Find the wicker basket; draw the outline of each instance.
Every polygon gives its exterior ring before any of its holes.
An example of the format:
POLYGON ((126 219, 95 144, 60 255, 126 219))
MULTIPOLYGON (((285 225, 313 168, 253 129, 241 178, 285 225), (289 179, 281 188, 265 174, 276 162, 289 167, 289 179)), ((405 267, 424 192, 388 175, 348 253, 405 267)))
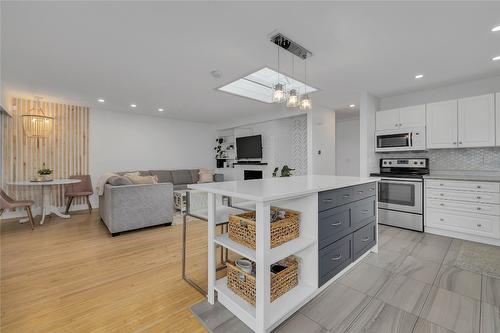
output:
MULTIPOLYGON (((254 276, 241 270, 232 262, 227 262, 227 285, 231 290, 251 304, 255 306, 255 296, 256 284, 254 276)), ((293 288, 298 285, 298 261, 296 257, 290 256, 280 262, 287 264, 287 268, 275 274, 271 273, 271 302, 272 302, 293 288)))
MULTIPOLYGON (((231 240, 248 247, 255 249, 256 247, 256 230, 255 211, 248 212, 236 215, 230 215, 229 220, 228 235, 231 240)), ((285 218, 275 221, 270 224, 271 248, 274 248, 291 240, 299 237, 300 233, 300 212, 273 207, 272 210, 285 210, 285 218)))

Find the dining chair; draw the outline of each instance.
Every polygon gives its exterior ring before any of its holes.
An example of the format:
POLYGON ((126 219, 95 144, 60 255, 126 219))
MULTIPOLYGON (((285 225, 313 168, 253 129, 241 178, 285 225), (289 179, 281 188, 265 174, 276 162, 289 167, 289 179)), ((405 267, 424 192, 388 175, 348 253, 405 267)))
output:
POLYGON ((25 208, 26 211, 28 216, 29 221, 31 225, 31 229, 34 229, 34 221, 31 209, 31 207, 34 203, 33 201, 29 200, 15 200, 8 196, 3 190, 4 189, 0 189, 0 216, 4 211, 6 209, 25 208))
POLYGON ((92 211, 92 207, 89 198, 93 193, 93 189, 90 175, 75 175, 68 177, 71 179, 77 179, 81 180, 81 182, 73 184, 66 185, 65 190, 65 197, 67 198, 67 202, 65 214, 68 214, 70 208, 73 200, 76 197, 80 197, 85 196, 88 207, 89 213, 93 212, 92 211))

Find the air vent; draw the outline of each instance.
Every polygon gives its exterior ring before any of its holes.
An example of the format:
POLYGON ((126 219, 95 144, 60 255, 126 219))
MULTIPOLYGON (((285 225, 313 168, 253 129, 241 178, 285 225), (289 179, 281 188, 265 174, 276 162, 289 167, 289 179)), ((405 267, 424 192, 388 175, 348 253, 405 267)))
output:
POLYGON ((271 37, 271 42, 277 45, 295 55, 302 59, 306 59, 311 56, 312 56, 312 53, 308 50, 292 40, 280 33, 278 33, 271 37))

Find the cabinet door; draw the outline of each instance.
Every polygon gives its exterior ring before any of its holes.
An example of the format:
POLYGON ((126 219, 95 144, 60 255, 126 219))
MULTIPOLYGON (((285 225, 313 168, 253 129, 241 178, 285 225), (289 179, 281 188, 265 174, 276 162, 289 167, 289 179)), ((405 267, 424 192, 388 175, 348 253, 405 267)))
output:
POLYGON ((399 122, 401 126, 405 128, 412 127, 422 127, 426 126, 425 105, 419 105, 415 106, 412 106, 399 109, 400 113, 399 114, 399 122))
POLYGON ((376 113, 376 130, 379 131, 386 130, 390 130, 399 128, 399 109, 394 109, 390 110, 380 111, 376 113))
POLYGON ((496 107, 496 145, 499 146, 500 146, 500 93, 496 93, 496 103, 495 101, 496 107))
POLYGON ((457 148, 457 100, 451 100, 440 102, 427 104, 426 107, 427 141, 427 149, 446 148, 457 148))
POLYGON ((495 120, 494 97, 493 93, 492 94, 484 95, 460 99, 458 101, 458 147, 474 147, 495 146, 495 120))

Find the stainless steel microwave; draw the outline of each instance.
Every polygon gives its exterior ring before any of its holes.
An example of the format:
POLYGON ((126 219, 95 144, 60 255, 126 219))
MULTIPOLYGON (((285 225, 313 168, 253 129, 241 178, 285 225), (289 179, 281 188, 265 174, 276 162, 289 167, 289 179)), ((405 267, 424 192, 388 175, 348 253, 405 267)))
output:
POLYGON ((421 127, 417 128, 412 128, 381 131, 377 131, 375 135, 375 151, 378 152, 405 151, 417 151, 426 150, 426 136, 425 127, 421 127))

